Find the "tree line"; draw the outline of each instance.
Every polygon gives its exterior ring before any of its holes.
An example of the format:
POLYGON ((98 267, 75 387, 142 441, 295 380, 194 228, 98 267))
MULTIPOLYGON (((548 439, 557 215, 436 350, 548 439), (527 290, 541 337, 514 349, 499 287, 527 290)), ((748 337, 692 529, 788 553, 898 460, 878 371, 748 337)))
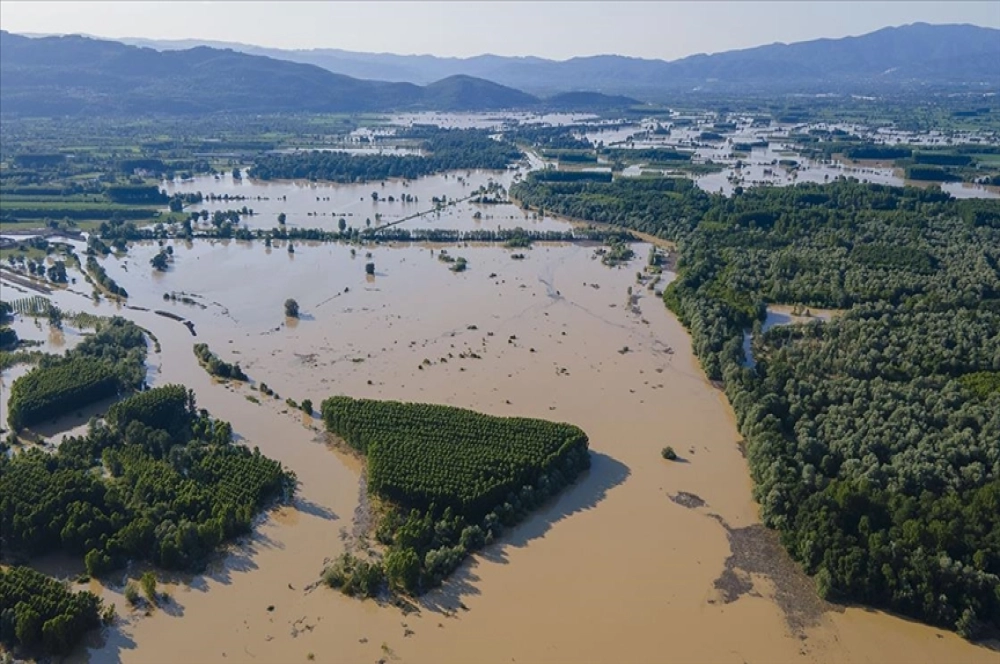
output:
POLYGON ((412 138, 420 138, 421 155, 361 154, 333 151, 314 151, 279 154, 265 154, 257 157, 249 171, 249 176, 263 180, 280 179, 303 179, 342 182, 363 182, 393 178, 412 179, 445 171, 479 169, 502 170, 522 156, 519 150, 510 143, 494 140, 488 131, 475 129, 434 129, 421 132, 412 138))

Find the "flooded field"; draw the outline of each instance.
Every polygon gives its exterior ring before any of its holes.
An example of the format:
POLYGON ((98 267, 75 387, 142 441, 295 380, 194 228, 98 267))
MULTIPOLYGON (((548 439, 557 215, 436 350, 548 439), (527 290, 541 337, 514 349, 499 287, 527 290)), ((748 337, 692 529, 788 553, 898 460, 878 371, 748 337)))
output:
MULTIPOLYGON (((996 187, 960 182, 933 183, 907 180, 902 169, 883 164, 860 162, 839 158, 822 161, 800 156, 802 146, 791 140, 790 134, 807 132, 811 130, 832 131, 839 130, 878 144, 891 145, 902 144, 928 147, 984 141, 982 137, 967 133, 945 138, 938 132, 918 133, 902 132, 884 128, 875 129, 854 125, 778 125, 757 127, 745 119, 737 123, 734 130, 714 130, 714 120, 701 118, 688 125, 672 126, 672 118, 660 122, 647 119, 625 126, 611 129, 594 127, 578 134, 594 145, 630 149, 666 148, 691 152, 695 164, 714 164, 723 166, 719 172, 694 176, 699 186, 706 191, 731 195, 736 186, 785 186, 799 182, 828 182, 841 176, 856 178, 861 181, 896 186, 937 186, 958 198, 980 197, 999 198, 1000 190, 996 187), (716 139, 706 139, 706 132, 717 135, 716 139)), ((645 172, 684 175, 683 169, 674 170, 653 164, 637 164, 625 169, 624 176, 637 176, 645 172)))
POLYGON ((450 229, 470 230, 520 227, 539 231, 564 229, 566 225, 547 217, 539 218, 510 204, 477 204, 467 200, 480 188, 495 183, 506 190, 523 169, 504 171, 468 171, 424 177, 412 181, 390 180, 360 184, 341 184, 288 181, 266 181, 234 179, 228 174, 217 176, 200 176, 191 180, 164 182, 163 187, 169 194, 201 192, 206 198, 211 194, 214 198, 188 207, 185 211, 196 212, 247 208, 253 210, 253 215, 242 217, 242 222, 251 229, 271 229, 278 226, 278 214, 285 213, 287 227, 314 228, 336 231, 341 217, 350 228, 362 228, 399 221, 402 228, 450 229), (436 212, 434 198, 457 202, 436 212), (413 201, 404 202, 403 196, 415 197, 413 201))
MULTIPOLYGON (((88 587, 118 605, 122 621, 93 640, 74 662, 201 662, 302 661, 339 662, 996 662, 996 652, 969 644, 953 634, 873 611, 827 605, 781 551, 775 534, 761 527, 732 413, 723 394, 709 384, 693 355, 689 336, 653 293, 635 284, 650 247, 638 243, 634 261, 616 270, 600 264, 592 246, 537 244, 516 261, 509 249, 481 246, 382 246, 371 248, 298 242, 292 255, 280 243, 173 242, 174 260, 166 273, 153 272, 148 260, 160 249, 152 243, 134 245, 124 259, 103 259, 108 274, 130 292, 128 307, 90 300, 87 285, 51 294, 63 310, 125 315, 157 336, 163 348, 150 354, 152 385, 181 382, 195 390, 199 406, 232 423, 238 438, 291 468, 302 482, 294 504, 270 511, 253 534, 216 559, 203 575, 170 577, 165 587, 173 599, 147 616, 125 608, 122 577, 88 587), (325 563, 353 544, 359 501, 361 463, 328 445, 319 421, 285 406, 284 398, 320 400, 334 394, 452 404, 499 415, 521 415, 571 422, 589 433, 594 466, 580 481, 463 566, 442 588, 416 601, 413 612, 347 598, 317 582, 325 563), (216 382, 198 365, 191 347, 203 341, 225 361, 238 362, 255 384, 265 381, 281 398, 216 382), (453 274, 439 258, 441 251, 468 259, 468 271, 453 274), (303 312, 298 320, 284 318, 282 303, 291 296, 303 312), (659 457, 662 446, 672 445, 681 459, 673 464, 659 457), (192 323, 193 331, 155 310, 176 314, 192 323), (163 300, 164 293, 190 298, 192 304, 163 300), (368 261, 376 265, 374 277, 364 273, 368 261)), ((354 213, 352 224, 372 213, 371 186, 316 186, 302 183, 240 184, 228 179, 170 185, 210 191, 252 192, 272 199, 253 204, 269 229, 281 210, 297 225, 310 226, 309 209, 354 213)), ((451 174, 421 186, 420 197, 468 190, 451 174)), ((431 227, 473 228, 474 221, 459 208, 434 220, 431 227)), ((44 339, 48 328, 19 320, 18 329, 44 339)), ((514 205, 490 207, 517 217, 515 225, 531 227, 514 205)), ((43 562, 68 577, 83 565, 43 562)), ((566 222, 545 218, 546 227, 565 230, 566 222)), ((401 183, 387 183, 384 192, 405 191, 401 183)))
POLYGON ((445 128, 469 128, 492 129, 515 123, 534 125, 560 126, 590 121, 598 116, 587 113, 547 113, 539 114, 527 112, 513 112, 508 111, 500 113, 470 113, 426 112, 402 114, 394 116, 388 121, 393 125, 402 126, 429 124, 445 128))

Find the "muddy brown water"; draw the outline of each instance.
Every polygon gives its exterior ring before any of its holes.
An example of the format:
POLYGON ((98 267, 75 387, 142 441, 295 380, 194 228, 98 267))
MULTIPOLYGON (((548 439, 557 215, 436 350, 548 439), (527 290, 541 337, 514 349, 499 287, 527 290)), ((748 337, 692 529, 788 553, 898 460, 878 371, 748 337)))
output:
POLYGON ((524 177, 526 167, 504 171, 472 170, 441 174, 410 180, 390 179, 359 184, 342 184, 293 181, 260 181, 247 178, 235 179, 230 174, 164 182, 163 187, 169 193, 200 193, 222 197, 184 208, 189 212, 250 208, 255 214, 242 216, 241 223, 252 229, 271 229, 278 226, 278 214, 285 213, 287 228, 320 228, 335 232, 342 217, 348 227, 360 229, 392 222, 401 222, 400 227, 410 229, 486 230, 521 227, 536 231, 561 230, 566 227, 553 217, 538 217, 509 204, 477 204, 465 200, 481 187, 496 183, 508 189, 517 177, 524 177), (460 202, 435 211, 434 197, 460 202), (402 202, 404 196, 416 197, 416 201, 402 202))
MULTIPOLYGON (((195 389, 199 406, 233 423, 238 438, 296 471, 301 484, 294 503, 263 515, 253 535, 233 545, 202 574, 165 576, 171 600, 149 612, 129 610, 121 594, 125 578, 141 574, 140 565, 102 586, 94 580, 85 585, 116 604, 122 619, 72 658, 82 662, 282 662, 314 660, 324 662, 995 662, 996 652, 967 643, 950 633, 865 609, 830 607, 819 600, 760 523, 738 434, 726 398, 706 381, 683 328, 652 293, 636 287, 636 310, 626 306, 628 290, 645 261, 649 246, 638 245, 634 262, 619 269, 604 267, 587 245, 535 245, 521 262, 499 247, 447 247, 448 254, 466 256, 470 269, 457 275, 436 258, 442 247, 398 246, 372 248, 377 275, 366 279, 364 249, 353 259, 347 246, 302 244, 291 257, 282 247, 232 242, 175 243, 174 262, 165 274, 151 271, 154 244, 134 246, 125 260, 105 259, 107 272, 130 292, 130 309, 63 290, 52 296, 63 309, 123 314, 157 335, 163 348, 150 354, 153 384, 181 382, 195 389), (580 481, 461 567, 443 588, 415 601, 416 612, 348 598, 317 583, 323 565, 351 544, 359 498, 360 463, 325 444, 319 421, 284 406, 284 398, 320 400, 333 394, 452 404, 500 415, 521 415, 573 422, 589 434, 594 466, 580 481), (200 341, 279 393, 280 400, 214 381, 199 367, 191 350, 200 341), (281 305, 288 296, 299 300, 300 320, 286 321, 281 305), (201 306, 162 301, 169 291, 189 293, 201 306), (197 339, 179 322, 153 313, 159 308, 193 322, 197 339), (679 453, 678 463, 661 460, 660 449, 669 443, 679 453)), ((61 560, 53 569, 70 577, 81 567, 61 560)))

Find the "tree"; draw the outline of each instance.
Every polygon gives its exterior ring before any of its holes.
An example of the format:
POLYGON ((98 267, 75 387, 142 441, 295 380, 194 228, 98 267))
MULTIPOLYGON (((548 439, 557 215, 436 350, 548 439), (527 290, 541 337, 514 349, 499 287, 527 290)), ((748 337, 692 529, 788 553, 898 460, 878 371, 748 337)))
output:
POLYGON ((385 556, 385 572, 390 585, 393 589, 413 593, 417 588, 420 572, 420 560, 416 552, 410 548, 403 548, 399 549, 391 549, 385 556))
POLYGON ((346 229, 347 225, 346 220, 345 218, 341 217, 338 222, 338 227, 340 232, 343 233, 346 229))
POLYGON ((372 262, 368 262, 365 267, 366 274, 370 275, 374 275, 375 273, 375 264, 372 262))
POLYGON ((47 274, 49 279, 54 282, 59 283, 67 283, 67 275, 64 261, 55 261, 53 265, 47 269, 47 274))
POLYGON ((667 446, 662 449, 661 454, 662 457, 667 460, 673 461, 677 459, 677 455, 672 446, 667 446))
POLYGON ((32 608, 24 603, 15 608, 15 634, 18 641, 24 646, 29 648, 39 640, 41 635, 42 622, 40 614, 32 608))
POLYGON ((313 402, 309 399, 304 399, 301 403, 301 408, 305 413, 310 414, 313 412, 313 402))
POLYGON ((53 304, 48 307, 48 320, 50 325, 58 329, 62 329, 62 324, 63 318, 61 309, 53 304))
POLYGON ((18 343, 18 337, 15 330, 6 326, 0 326, 0 349, 7 349, 16 347, 18 343))
POLYGON ((111 562, 110 557, 96 549, 91 549, 87 554, 84 559, 87 572, 90 576, 95 577, 99 576, 111 567, 111 562))
POLYGON ((232 177, 237 180, 242 179, 242 175, 240 169, 238 168, 234 168, 232 172, 232 177))
POLYGON ((286 218, 287 220, 286 214, 283 212, 278 214, 278 223, 282 225, 286 224, 286 218))
POLYGON ((77 637, 74 631, 73 622, 69 615, 62 614, 45 621, 42 627, 42 639, 43 647, 49 652, 59 654, 66 653, 70 650, 77 637))
POLYGON ((150 263, 154 269, 161 272, 165 272, 168 267, 168 255, 165 251, 161 250, 150 261, 150 263))
POLYGON ((285 316, 293 318, 298 318, 299 314, 299 306, 296 300, 290 298, 285 301, 284 306, 285 316))

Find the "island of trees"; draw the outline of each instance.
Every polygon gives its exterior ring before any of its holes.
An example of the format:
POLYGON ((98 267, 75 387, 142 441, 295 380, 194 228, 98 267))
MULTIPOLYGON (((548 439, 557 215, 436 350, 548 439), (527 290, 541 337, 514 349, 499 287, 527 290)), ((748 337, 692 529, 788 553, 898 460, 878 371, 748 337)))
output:
POLYGON ((821 596, 888 608, 974 637, 1000 627, 1000 358, 1000 200, 956 200, 938 190, 867 185, 844 178, 831 184, 749 189, 730 198, 703 192, 688 180, 619 178, 610 183, 545 181, 531 177, 510 190, 522 203, 567 215, 618 225, 678 242, 679 276, 664 292, 664 301, 690 330, 695 351, 709 377, 724 387, 742 431, 764 523, 779 530, 786 549, 814 577, 821 596), (760 331, 766 308, 771 302, 847 310, 832 321, 760 331), (743 354, 744 333, 753 333, 753 363, 743 354))
POLYGON ((55 418, 99 400, 142 387, 145 377, 144 365, 147 351, 145 336, 139 327, 124 318, 115 317, 97 322, 95 332, 63 356, 46 355, 41 358, 37 367, 12 383, 8 403, 8 423, 13 430, 55 418))
POLYGON ((228 363, 222 360, 214 353, 210 349, 207 344, 201 343, 193 345, 193 350, 202 367, 211 374, 219 378, 245 381, 249 379, 238 363, 228 363))
POLYGON ((413 179, 419 177, 452 170, 485 169, 502 170, 523 155, 511 142, 493 140, 489 131, 474 129, 444 129, 427 126, 416 126, 398 137, 418 142, 422 155, 374 154, 356 154, 334 151, 317 151, 260 155, 249 172, 251 177, 265 180, 276 179, 303 179, 342 182, 363 182, 393 178, 413 179))
POLYGON ((345 554, 323 573, 327 583, 352 595, 375 596, 383 589, 383 579, 395 593, 418 594, 437 585, 459 565, 467 554, 490 542, 533 509, 574 481, 580 472, 590 467, 587 436, 576 426, 533 419, 494 417, 454 407, 334 397, 324 400, 321 410, 326 429, 366 456, 369 493, 378 498, 380 507, 376 538, 388 548, 381 560, 370 561, 345 554))

